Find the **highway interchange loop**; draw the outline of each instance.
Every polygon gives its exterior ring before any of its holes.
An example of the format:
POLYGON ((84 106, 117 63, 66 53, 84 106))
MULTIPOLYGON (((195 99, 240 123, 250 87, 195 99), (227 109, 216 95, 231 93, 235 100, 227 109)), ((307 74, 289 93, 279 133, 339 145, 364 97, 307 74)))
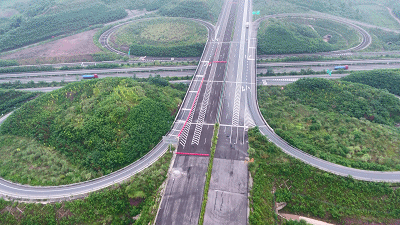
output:
MULTIPOLYGON (((142 158, 128 166, 105 176, 92 180, 84 182, 67 185, 57 186, 33 186, 17 184, 0 178, 0 195, 7 199, 13 199, 18 201, 51 202, 64 200, 68 200, 83 196, 91 192, 96 191, 128 179, 133 175, 145 169, 156 161, 167 151, 169 142, 163 140, 158 145, 142 158)), ((343 176, 351 176, 356 179, 370 181, 396 182, 400 182, 400 172, 386 172, 368 171, 350 168, 328 162, 310 155, 298 149, 291 146, 284 140, 274 133, 273 129, 266 123, 259 110, 257 99, 256 75, 254 73, 253 80, 252 94, 248 96, 248 103, 255 123, 263 134, 267 136, 269 140, 273 142, 286 153, 308 164, 328 172, 343 176)), ((352 27, 358 31, 362 36, 362 40, 360 44, 347 50, 342 50, 337 52, 344 52, 361 50, 367 48, 371 43, 371 36, 362 28, 348 21, 332 17, 328 18, 352 27)), ((303 14, 280 14, 261 18, 253 22, 251 26, 252 32, 250 38, 256 39, 258 27, 261 21, 269 18, 290 17, 304 17, 326 18, 326 16, 303 14)), ((139 21, 137 20, 118 25, 108 30, 100 36, 99 42, 106 48, 119 54, 127 54, 111 48, 108 43, 109 36, 120 27, 125 24, 139 21)), ((215 32, 215 27, 211 24, 207 22, 195 19, 189 19, 198 22, 205 26, 208 30, 208 40, 206 45, 209 45, 215 32)), ((172 137, 170 135, 173 130, 180 130, 181 126, 175 121, 170 132, 166 137, 172 137)), ((2 117, 0 123, 6 118, 2 117)), ((258 44, 253 43, 254 47, 258 44)), ((149 18, 143 20, 151 19, 149 18)))
MULTIPOLYGON (((100 44, 105 48, 110 51, 116 53, 120 55, 128 56, 128 54, 124 52, 122 52, 114 48, 109 44, 109 40, 112 34, 116 32, 121 27, 130 23, 138 22, 143 21, 155 19, 159 19, 161 17, 153 17, 151 18, 147 18, 125 22, 112 27, 104 32, 104 34, 103 32, 99 38, 99 40, 100 44)), ((214 32, 215 29, 213 24, 209 23, 209 22, 198 19, 187 18, 179 17, 170 17, 172 18, 176 18, 194 21, 204 26, 208 29, 210 35, 210 32, 214 32)))

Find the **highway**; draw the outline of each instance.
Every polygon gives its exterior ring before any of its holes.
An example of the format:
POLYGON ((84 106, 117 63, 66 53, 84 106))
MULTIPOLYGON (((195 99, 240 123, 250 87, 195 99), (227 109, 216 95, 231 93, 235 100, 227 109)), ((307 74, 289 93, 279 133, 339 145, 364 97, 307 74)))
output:
POLYGON ((247 43, 248 29, 246 25, 249 20, 249 12, 251 8, 251 0, 227 0, 220 15, 217 25, 216 36, 211 45, 211 51, 207 48, 201 62, 206 64, 202 72, 201 68, 196 75, 192 84, 198 84, 198 91, 192 92, 196 102, 192 106, 183 128, 180 132, 176 158, 171 173, 160 207, 155 224, 198 224, 208 164, 214 125, 217 121, 220 126, 208 196, 204 219, 204 224, 245 224, 247 220, 247 187, 248 177, 247 166, 244 162, 248 149, 245 121, 245 108, 246 95, 242 94, 249 78, 243 71, 247 71, 247 43), (194 156, 193 154, 207 154, 194 156))
POLYGON ((66 71, 61 70, 53 71, 33 72, 19 73, 6 73, 0 74, 0 79, 21 78, 29 79, 31 77, 36 77, 40 76, 44 77, 57 76, 82 75, 89 74, 112 73, 119 73, 152 72, 157 73, 157 71, 177 71, 190 70, 194 70, 198 67, 194 66, 157 66, 153 67, 136 67, 128 68, 106 69, 94 69, 72 70, 64 70, 66 71))

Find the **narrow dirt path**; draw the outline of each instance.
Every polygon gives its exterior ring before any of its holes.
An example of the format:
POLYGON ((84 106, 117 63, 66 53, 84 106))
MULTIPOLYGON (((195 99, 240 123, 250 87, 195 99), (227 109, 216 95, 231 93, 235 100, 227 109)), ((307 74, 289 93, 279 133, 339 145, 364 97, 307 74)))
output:
POLYGON ((400 19, 394 14, 392 9, 386 6, 385 6, 389 12, 392 17, 400 24, 400 19))

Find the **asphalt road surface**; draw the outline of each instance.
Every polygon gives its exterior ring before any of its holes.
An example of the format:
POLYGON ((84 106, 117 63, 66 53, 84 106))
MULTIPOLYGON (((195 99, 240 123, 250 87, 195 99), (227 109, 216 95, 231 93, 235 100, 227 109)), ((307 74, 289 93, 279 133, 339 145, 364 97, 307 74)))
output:
POLYGON ((208 37, 212 40, 206 47, 191 85, 187 94, 190 104, 184 104, 181 113, 187 113, 183 116, 178 114, 182 119, 183 126, 181 130, 177 130, 179 139, 177 152, 184 155, 177 155, 173 165, 173 174, 178 170, 181 175, 178 180, 172 176, 170 176, 160 207, 156 220, 156 224, 197 224, 200 214, 206 176, 206 172, 209 160, 208 156, 192 155, 187 154, 210 154, 211 142, 213 134, 214 126, 217 120, 222 87, 225 75, 226 65, 236 12, 236 4, 232 4, 232 0, 225 1, 225 3, 217 24, 217 28, 214 37, 208 37), (207 161, 206 166, 202 167, 195 164, 190 163, 194 161, 207 161))
POLYGON ((248 172, 246 160, 248 147, 247 132, 248 128, 254 125, 247 104, 247 96, 250 90, 251 74, 248 72, 255 68, 250 65, 255 62, 255 48, 249 47, 252 41, 249 37, 249 32, 252 26, 252 0, 240 0, 231 6, 237 10, 235 27, 233 37, 231 40, 225 79, 223 85, 223 93, 218 121, 220 125, 218 140, 214 157, 213 165, 207 203, 204 218, 204 224, 247 224, 248 194, 248 172))

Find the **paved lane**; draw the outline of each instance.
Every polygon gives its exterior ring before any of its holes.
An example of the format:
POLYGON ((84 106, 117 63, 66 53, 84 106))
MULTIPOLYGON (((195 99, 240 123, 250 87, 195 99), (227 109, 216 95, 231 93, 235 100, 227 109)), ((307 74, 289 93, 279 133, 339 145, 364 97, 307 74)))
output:
MULTIPOLYGON (((182 124, 182 129, 177 134, 179 140, 177 152, 181 154, 209 154, 213 135, 214 125, 217 120, 218 111, 226 67, 226 62, 228 55, 230 45, 229 43, 233 29, 234 21, 237 6, 230 0, 226 0, 218 21, 215 36, 207 47, 199 64, 198 69, 192 82, 191 88, 188 92, 188 97, 193 104, 184 104, 185 114, 180 115, 181 120, 177 120, 182 124)), ((197 224, 200 214, 207 169, 209 160, 209 156, 177 155, 174 163, 160 207, 156 220, 156 224, 197 224)))

